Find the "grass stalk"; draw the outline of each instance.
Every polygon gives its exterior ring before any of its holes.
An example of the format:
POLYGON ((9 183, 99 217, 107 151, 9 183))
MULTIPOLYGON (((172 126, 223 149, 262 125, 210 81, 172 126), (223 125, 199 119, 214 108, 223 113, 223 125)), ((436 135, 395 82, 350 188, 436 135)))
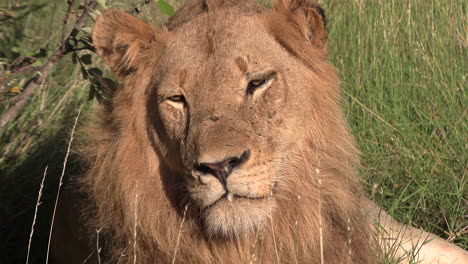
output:
POLYGON ((183 214, 183 218, 182 218, 178 233, 177 238, 176 245, 174 251, 173 257, 172 260, 172 264, 174 264, 176 260, 177 253, 179 245, 182 232, 183 225, 185 221, 187 211, 188 207, 189 206, 185 206, 184 212, 183 214))
POLYGON ((80 114, 81 112, 82 106, 80 106, 71 132, 66 154, 64 159, 62 172, 60 178, 54 206, 50 228, 48 243, 47 249, 46 262, 44 263, 49 263, 49 259, 50 247, 52 236, 55 218, 57 208, 60 195, 61 188, 63 184, 63 179, 65 174, 66 168, 67 163, 71 149, 71 145, 74 139, 74 135, 80 114))
POLYGON ((30 252, 33 235, 34 231, 34 228, 36 221, 39 206, 41 203, 40 201, 43 193, 44 183, 46 177, 48 166, 46 166, 44 170, 43 177, 41 182, 35 209, 35 211, 30 233, 28 247, 26 263, 27 264, 29 263, 30 252))

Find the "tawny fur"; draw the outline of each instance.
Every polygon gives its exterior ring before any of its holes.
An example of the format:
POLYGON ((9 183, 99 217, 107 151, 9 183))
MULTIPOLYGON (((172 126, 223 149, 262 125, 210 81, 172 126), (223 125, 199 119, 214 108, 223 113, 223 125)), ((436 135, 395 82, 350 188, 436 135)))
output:
MULTIPOLYGON (((87 166, 82 186, 90 205, 87 210, 91 230, 99 229, 102 242, 105 246, 101 254, 111 262, 162 263, 307 263, 360 263, 380 263, 381 257, 371 226, 371 220, 362 206, 363 196, 356 173, 359 162, 359 154, 339 106, 340 94, 335 70, 327 61, 325 18, 315 0, 282 0, 269 10, 253 1, 215 0, 196 0, 182 8, 165 27, 157 29, 136 18, 115 10, 106 11, 97 22, 93 35, 96 48, 116 74, 121 86, 91 124, 82 132, 86 135, 80 152, 87 166), (199 149, 177 145, 190 140, 190 136, 181 141, 186 130, 173 127, 167 131, 162 130, 169 120, 179 120, 182 111, 168 110, 153 103, 157 96, 155 88, 164 77, 162 73, 170 70, 172 59, 163 58, 162 54, 169 51, 178 31, 186 25, 206 27, 189 23, 209 20, 220 15, 226 16, 226 28, 238 18, 255 21, 269 33, 264 38, 276 41, 270 48, 280 50, 292 65, 280 65, 286 74, 300 74, 306 100, 288 103, 301 105, 304 112, 285 115, 307 115, 307 122, 288 134, 288 140, 297 144, 288 145, 279 163, 272 146, 270 163, 277 165, 274 181, 276 185, 268 197, 262 197, 267 204, 269 199, 274 199, 268 219, 251 228, 238 223, 239 230, 245 229, 250 232, 226 231, 220 235, 202 220, 204 211, 188 194, 187 179, 180 175, 187 175, 187 168, 181 168, 199 153, 199 149), (173 111, 170 117, 159 117, 163 111, 173 111)), ((193 45, 209 59, 212 54, 220 50, 219 25, 200 30, 208 36, 201 42, 193 45)), ((273 91, 266 94, 281 104, 288 98, 301 98, 301 95, 275 95, 273 91)), ((178 83, 182 86, 194 79, 182 72, 178 83)), ((269 121, 280 125, 293 121, 268 116, 269 121)), ((222 102, 209 108, 223 117, 222 102)), ((249 66, 242 58, 235 60, 242 72, 249 66)), ((212 85, 206 76, 207 81, 196 80, 206 85, 212 85)), ((275 115, 272 109, 267 109, 268 115, 275 115)), ((226 106, 224 114, 231 115, 226 106)), ((225 71, 220 78, 227 78, 225 71)), ((214 139, 224 137, 215 134, 214 139)), ((222 23, 219 17, 214 22, 222 23)), ((199 97, 206 96, 201 91, 199 97)))

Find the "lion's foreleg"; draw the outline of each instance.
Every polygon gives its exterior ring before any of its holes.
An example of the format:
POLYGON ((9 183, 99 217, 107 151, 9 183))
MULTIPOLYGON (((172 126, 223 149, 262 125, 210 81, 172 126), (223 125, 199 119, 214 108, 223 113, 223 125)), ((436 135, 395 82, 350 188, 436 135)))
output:
POLYGON ((380 245, 382 246, 383 252, 387 258, 400 260, 400 263, 442 264, 463 264, 468 263, 468 252, 457 246, 447 241, 427 232, 399 223, 390 216, 372 201, 365 199, 366 208, 368 208, 370 216, 375 224, 373 227, 376 231, 380 245))

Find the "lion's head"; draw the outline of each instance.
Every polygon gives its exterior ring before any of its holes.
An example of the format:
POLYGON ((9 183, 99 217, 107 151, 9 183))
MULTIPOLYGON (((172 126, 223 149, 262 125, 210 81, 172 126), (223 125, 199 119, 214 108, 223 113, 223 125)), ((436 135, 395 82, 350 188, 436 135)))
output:
POLYGON ((85 188, 96 203, 98 225, 105 227, 120 251, 135 235, 138 246, 134 253, 143 261, 168 261, 174 252, 177 258, 199 262, 235 261, 239 258, 264 261, 279 260, 315 263, 323 252, 327 263, 339 263, 351 259, 358 263, 367 263, 372 257, 367 228, 358 205, 360 192, 354 171, 357 153, 338 105, 339 94, 337 78, 333 67, 327 63, 325 19, 323 10, 312 0, 281 0, 272 8, 265 8, 255 1, 197 0, 182 8, 165 26, 157 29, 139 19, 117 10, 106 11, 97 21, 92 36, 98 52, 117 75, 121 86, 105 109, 103 116, 91 133, 91 142, 84 149, 90 165, 85 188))

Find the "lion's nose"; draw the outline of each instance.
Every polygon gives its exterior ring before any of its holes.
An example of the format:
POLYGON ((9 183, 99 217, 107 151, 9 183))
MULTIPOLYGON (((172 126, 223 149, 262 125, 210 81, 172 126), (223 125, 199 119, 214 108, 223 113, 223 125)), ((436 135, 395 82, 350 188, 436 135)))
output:
POLYGON ((194 166, 197 171, 210 174, 214 176, 226 187, 227 182, 227 178, 231 173, 234 170, 244 163, 249 159, 250 155, 250 150, 246 150, 240 156, 236 157, 230 157, 220 162, 208 163, 202 161, 198 163, 194 166))

